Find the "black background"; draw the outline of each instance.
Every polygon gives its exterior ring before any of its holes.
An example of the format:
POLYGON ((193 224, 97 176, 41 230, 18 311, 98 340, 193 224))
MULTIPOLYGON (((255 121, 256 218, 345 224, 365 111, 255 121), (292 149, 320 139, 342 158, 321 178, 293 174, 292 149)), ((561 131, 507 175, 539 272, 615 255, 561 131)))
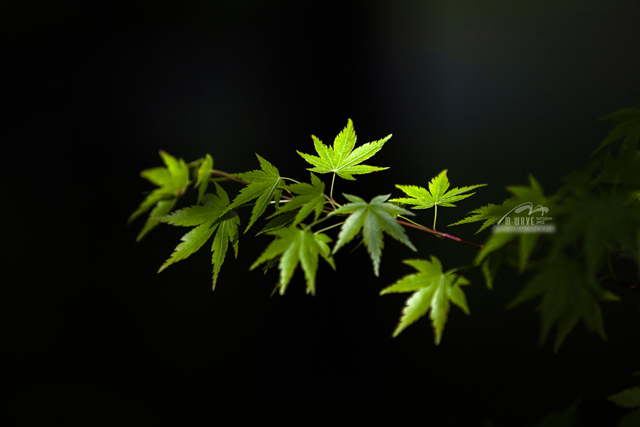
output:
MULTIPOLYGON (((187 230, 162 226, 135 244, 143 219, 126 228, 125 221, 152 187, 138 176, 141 169, 160 165, 159 148, 190 162, 210 152, 218 169, 236 173, 257 168, 256 152, 274 164, 284 176, 307 180, 306 164, 294 151, 313 152, 311 133, 330 143, 351 117, 361 143, 395 135, 369 164, 391 167, 386 171, 337 184, 337 190, 366 197, 397 192, 393 184, 424 185, 445 167, 454 186, 489 183, 456 209, 438 213, 441 228, 478 206, 506 199, 505 185, 524 184, 531 173, 551 194, 565 173, 582 166, 611 127, 597 118, 633 103, 640 90, 640 7, 638 2, 345 2, 335 7, 319 2, 22 2, 5 7, 2 26, 4 89, 2 177, 5 274, 2 289, 4 415, 11 426, 58 420, 89 425, 122 420, 181 423, 204 414, 212 423, 271 422, 302 424, 359 424, 389 416, 394 426, 408 420, 436 426, 476 426, 490 420, 498 427, 527 425, 581 397, 580 425, 614 425, 624 412, 604 399, 632 384, 630 373, 638 369, 639 300, 636 292, 615 289, 625 302, 602 304, 609 342, 603 342, 580 324, 555 356, 550 343, 538 347, 538 319, 533 303, 505 312, 504 307, 521 289, 525 279, 505 270, 491 292, 474 271, 467 292, 471 316, 452 310, 441 345, 434 347, 431 326, 425 318, 391 339, 406 295, 378 296, 378 291, 412 270, 400 262, 416 255, 395 241, 387 241, 379 279, 374 276, 366 251, 344 248, 336 256, 337 273, 321 262, 316 297, 304 295, 303 276, 297 272, 285 296, 269 296, 278 274, 247 270, 271 238, 248 234, 241 239, 239 260, 227 257, 215 293, 210 290, 210 255, 204 250, 158 275, 154 274, 187 230)), ((435 253, 447 268, 470 263, 476 250, 411 230, 410 236, 423 258, 435 253)), ((473 225, 450 232, 479 241, 473 225)), ((431 212, 422 212, 417 220, 429 224, 431 212)), ((231 194, 240 188, 231 182, 226 187, 231 194)))

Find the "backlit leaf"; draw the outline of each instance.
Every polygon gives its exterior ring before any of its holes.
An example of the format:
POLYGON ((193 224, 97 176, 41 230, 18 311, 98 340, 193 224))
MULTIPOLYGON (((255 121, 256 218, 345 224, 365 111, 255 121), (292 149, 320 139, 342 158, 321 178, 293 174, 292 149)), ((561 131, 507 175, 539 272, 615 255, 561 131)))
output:
POLYGON ((382 250, 384 246, 383 239, 383 231, 415 251, 417 250, 410 241, 401 225, 396 222, 397 215, 413 215, 412 213, 395 205, 386 202, 390 195, 376 196, 368 203, 356 196, 343 194, 350 202, 333 211, 328 215, 350 214, 342 226, 335 246, 333 250, 334 254, 343 246, 350 241, 362 230, 364 243, 373 262, 374 274, 378 277, 382 250))
POLYGON ((237 177, 250 183, 243 188, 230 205, 228 205, 222 213, 223 215, 233 209, 251 201, 257 199, 253 207, 251 217, 245 233, 265 211, 267 207, 272 200, 279 201, 284 186, 284 182, 280 175, 278 169, 260 156, 256 154, 261 166, 261 170, 256 170, 248 172, 233 174, 237 177))
POLYGON ((265 250, 250 268, 252 270, 261 264, 279 258, 278 267, 280 271, 280 277, 278 285, 280 294, 284 294, 297 266, 301 265, 306 281, 306 292, 315 295, 315 279, 318 266, 318 256, 322 256, 334 269, 336 269, 327 244, 331 239, 323 233, 314 233, 307 229, 301 229, 295 226, 285 228, 267 233, 277 237, 265 250))
POLYGON ((334 140, 333 147, 329 147, 324 144, 316 137, 312 135, 314 146, 319 157, 312 155, 298 152, 306 161, 315 166, 307 170, 318 173, 335 173, 343 179, 354 180, 353 174, 363 174, 383 170, 389 168, 364 165, 359 164, 375 155, 381 149, 385 142, 389 140, 392 134, 380 140, 364 144, 354 150, 356 140, 356 136, 351 119, 348 119, 347 125, 334 140))
POLYGON ((303 183, 298 183, 286 186, 285 188, 293 193, 297 194, 291 201, 281 204, 276 213, 275 213, 268 218, 295 211, 297 210, 292 224, 297 225, 305 219, 312 213, 314 213, 314 220, 318 219, 327 200, 324 194, 325 185, 317 176, 311 173, 311 184, 303 183))
POLYGON ((198 189, 198 203, 201 203, 202 198, 206 191, 208 186, 209 180, 213 166, 213 160, 211 156, 207 154, 204 160, 198 169, 197 180, 195 185, 198 189))
MULTIPOLYGON (((455 207, 454 203, 469 197, 476 193, 464 194, 474 189, 480 187, 487 185, 485 184, 474 185, 460 188, 454 188, 449 190, 450 184, 447 175, 447 170, 444 170, 430 181, 428 190, 422 187, 410 185, 397 185, 395 186, 411 197, 407 198, 399 198, 391 199, 390 202, 403 203, 413 205, 412 209, 422 209, 435 208, 434 216, 437 216, 437 206, 450 207, 455 207)), ((435 218, 434 220, 434 230, 435 228, 435 218)))
POLYGON ((430 317, 433 325, 436 345, 440 343, 450 308, 450 303, 457 305, 468 315, 469 311, 465 295, 460 286, 466 285, 470 283, 465 277, 455 274, 453 270, 443 272, 442 264, 436 257, 431 256, 431 260, 405 260, 404 262, 416 269, 418 273, 407 275, 380 292, 381 295, 392 293, 415 292, 407 300, 401 319, 393 334, 393 338, 397 336, 407 327, 430 311, 430 317))
POLYGON ((149 216, 142 230, 137 237, 136 241, 140 241, 145 235, 159 224, 156 218, 167 214, 174 206, 178 198, 184 194, 189 182, 189 172, 188 167, 182 159, 177 159, 164 151, 160 151, 160 155, 166 167, 157 167, 145 170, 141 172, 141 176, 150 182, 160 187, 148 194, 138 208, 129 218, 127 222, 129 224, 136 218, 151 209, 149 216))
POLYGON ((228 194, 216 183, 217 195, 209 194, 203 195, 202 200, 204 205, 192 206, 177 211, 160 219, 163 222, 180 226, 197 226, 182 237, 181 242, 174 250, 173 254, 160 268, 158 272, 179 261, 185 259, 200 249, 211 237, 215 233, 212 245, 212 258, 213 272, 212 287, 214 288, 230 242, 233 246, 236 256, 238 251, 238 229, 240 221, 236 211, 229 211, 222 215, 222 213, 229 204, 228 194))

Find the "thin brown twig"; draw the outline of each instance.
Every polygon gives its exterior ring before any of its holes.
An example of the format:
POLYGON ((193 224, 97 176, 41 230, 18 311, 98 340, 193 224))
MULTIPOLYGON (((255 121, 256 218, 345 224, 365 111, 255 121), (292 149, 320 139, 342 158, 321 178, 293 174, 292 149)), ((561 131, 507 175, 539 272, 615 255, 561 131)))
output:
POLYGON ((462 239, 458 237, 445 233, 439 232, 430 228, 414 224, 401 220, 397 220, 398 223, 405 226, 410 227, 440 236, 441 237, 452 240, 469 245, 480 248, 484 248, 484 245, 462 239))

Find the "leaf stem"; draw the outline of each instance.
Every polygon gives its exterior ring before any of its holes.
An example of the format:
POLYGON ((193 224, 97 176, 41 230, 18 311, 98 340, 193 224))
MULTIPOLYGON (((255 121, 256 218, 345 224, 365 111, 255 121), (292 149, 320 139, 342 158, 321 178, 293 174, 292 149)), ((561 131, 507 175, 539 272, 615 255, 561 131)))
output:
POLYGON ((300 184, 300 182, 294 179, 286 177, 281 177, 281 179, 286 180, 288 180, 298 184, 300 184))
POLYGON ((304 230, 309 229, 314 226, 323 222, 328 219, 329 219, 329 216, 325 216, 325 217, 319 219, 306 226, 304 230))
POLYGON ((435 232, 436 228, 437 211, 437 204, 435 204, 434 207, 434 214, 433 229, 435 232))
POLYGON ((337 223, 314 232, 315 233, 320 233, 336 227, 341 225, 344 224, 345 221, 343 221, 338 223, 337 223))
POLYGON ((333 198, 333 191, 336 173, 334 171, 332 178, 332 180, 330 190, 329 200, 332 205, 333 205, 334 209, 336 204, 333 198))

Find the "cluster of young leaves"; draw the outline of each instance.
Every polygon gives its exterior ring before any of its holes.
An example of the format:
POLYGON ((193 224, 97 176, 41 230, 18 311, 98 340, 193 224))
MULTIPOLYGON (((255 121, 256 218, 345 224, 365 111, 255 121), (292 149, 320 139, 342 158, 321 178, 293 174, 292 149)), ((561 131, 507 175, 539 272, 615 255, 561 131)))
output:
POLYGON ((276 208, 280 199, 284 185, 284 181, 280 176, 278 169, 260 156, 256 154, 262 170, 256 170, 242 173, 234 174, 234 176, 248 183, 246 187, 242 189, 232 202, 223 209, 221 216, 232 210, 257 199, 253 205, 251 217, 245 233, 265 211, 272 200, 276 202, 276 208))
POLYGON ((333 253, 349 242, 362 230, 363 241, 373 262, 374 274, 378 277, 382 250, 384 246, 383 239, 383 231, 416 252, 416 249, 409 239, 401 225, 397 224, 396 217, 402 214, 407 215, 413 215, 412 213, 390 203, 386 202, 390 195, 376 196, 368 203, 360 197, 343 194, 351 203, 346 204, 331 212, 329 216, 345 214, 350 214, 342 226, 333 253))
POLYGON ((158 220, 153 218, 162 216, 170 212, 175 205, 179 197, 184 194, 189 183, 189 168, 182 159, 178 160, 174 157, 164 151, 160 151, 160 155, 166 167, 159 167, 143 170, 140 175, 148 181, 159 187, 147 195, 136 211, 129 217, 128 224, 141 215, 150 210, 149 216, 142 230, 138 235, 136 240, 139 241, 149 232, 158 225, 158 220))
MULTIPOLYGON (((251 207, 246 233, 272 205, 275 210, 265 218, 269 221, 257 234, 266 234, 275 238, 249 268, 278 266, 279 278, 276 289, 283 295, 292 280, 296 269, 301 268, 305 278, 307 293, 314 294, 320 256, 335 270, 334 256, 341 248, 358 237, 371 257, 374 275, 379 275, 385 233, 416 252, 402 225, 407 225, 449 238, 453 236, 435 231, 438 206, 449 207, 473 195, 471 191, 487 184, 451 188, 446 169, 438 174, 424 187, 413 185, 396 185, 407 197, 376 196, 368 202, 356 195, 344 194, 347 203, 340 204, 332 197, 336 177, 354 181, 354 176, 383 170, 388 168, 361 164, 378 152, 391 136, 356 147, 356 134, 350 119, 330 147, 312 135, 317 156, 298 152, 310 165, 310 183, 299 182, 282 176, 276 167, 257 154, 260 169, 231 175, 214 169, 210 155, 188 165, 164 152, 160 153, 166 166, 142 171, 143 177, 160 187, 148 195, 129 220, 151 211, 138 241, 160 222, 176 226, 195 227, 186 234, 159 271, 195 253, 213 236, 212 255, 214 288, 230 244, 237 256, 240 221, 238 211, 244 207, 251 207), (415 214, 411 211, 434 208, 433 230, 404 218, 415 214), (197 204, 172 212, 178 198, 182 197, 191 183, 197 190, 197 204), (245 186, 231 200, 218 181, 230 179, 240 182, 245 186), (316 174, 332 173, 331 188, 327 196, 324 183, 316 174), (338 227, 339 231, 333 240, 325 231, 338 227), (206 193, 210 182, 215 182, 215 194, 206 193)), ((583 321, 589 329, 605 338, 600 302, 618 300, 616 296, 604 287, 603 280, 618 280, 610 267, 612 255, 633 258, 640 266, 640 153, 638 149, 640 109, 623 109, 606 118, 620 122, 598 149, 588 167, 567 176, 565 187, 548 197, 538 182, 530 176, 528 186, 507 187, 512 196, 499 205, 490 204, 472 211, 469 216, 451 225, 483 222, 476 233, 501 224, 508 215, 526 212, 531 217, 553 220, 557 233, 529 233, 495 232, 489 236, 472 263, 482 271, 488 287, 492 288, 499 266, 507 264, 532 277, 509 308, 533 299, 540 299, 541 343, 545 341, 554 325, 557 329, 555 351, 578 322, 583 321), (622 143, 616 152, 612 145, 620 139, 622 143)), ((381 294, 411 292, 393 336, 429 312, 435 335, 436 344, 440 343, 451 303, 470 313, 461 287, 470 283, 454 269, 444 272, 439 259, 432 255, 429 260, 412 259, 404 261, 418 271, 381 290, 381 294)))
POLYGON ((159 221, 176 226, 196 226, 192 230, 185 234, 169 259, 159 268, 158 273, 178 261, 182 260, 193 254, 203 246, 215 232, 211 249, 212 253, 213 276, 212 283, 214 289, 219 273, 227 252, 230 243, 233 247, 236 257, 238 253, 238 228, 240 224, 239 217, 235 211, 224 211, 229 204, 228 194, 216 183, 217 195, 207 193, 202 196, 201 200, 203 204, 189 207, 179 210, 158 219, 159 221))
MULTIPOLYGON (((512 196, 499 205, 490 204, 471 211, 469 216, 449 226, 482 222, 475 234, 493 228, 470 265, 445 271, 439 259, 433 255, 426 259, 408 259, 403 262, 416 270, 379 291, 380 295, 396 293, 410 293, 392 337, 396 337, 409 326, 428 314, 434 331, 434 343, 440 344, 452 304, 470 314, 463 287, 471 283, 460 272, 473 266, 482 270, 488 289, 492 288, 500 267, 510 266, 527 275, 526 285, 507 308, 536 300, 541 320, 540 345, 545 342, 555 326, 555 353, 579 322, 606 340, 601 302, 618 301, 618 297, 605 286, 605 282, 625 284, 613 267, 618 259, 633 260, 638 266, 636 281, 640 274, 640 99, 636 108, 626 108, 603 118, 619 122, 595 151, 588 166, 565 176, 563 188, 548 196, 534 177, 529 176, 529 185, 506 187, 512 196), (552 221, 551 233, 526 233, 502 232, 499 227, 508 216, 524 213, 541 221, 552 221)), ((317 156, 298 152, 302 158, 312 165, 309 182, 300 182, 281 176, 277 168, 256 153, 261 169, 232 174, 214 170, 211 155, 188 164, 160 150, 160 155, 165 166, 142 170, 141 176, 158 187, 149 193, 129 218, 128 223, 148 212, 148 217, 136 240, 140 240, 160 223, 191 228, 157 272, 192 255, 212 239, 212 286, 214 290, 230 245, 237 259, 240 234, 240 210, 245 207, 252 208, 244 234, 273 206, 274 210, 266 216, 267 222, 257 235, 265 234, 274 238, 249 268, 278 266, 279 277, 275 290, 284 295, 298 268, 302 270, 308 294, 315 295, 320 257, 336 270, 334 255, 356 238, 365 246, 373 265, 374 275, 379 276, 385 233, 412 250, 417 251, 402 226, 411 226, 445 238, 464 240, 436 231, 437 207, 451 207, 474 194, 472 190, 487 184, 480 184, 451 189, 446 169, 435 176, 426 187, 415 185, 395 185, 405 196, 377 195, 368 202, 356 195, 342 194, 347 201, 342 205, 332 198, 336 177, 355 181, 354 176, 389 169, 362 164, 380 151, 391 136, 356 147, 356 134, 351 119, 329 147, 312 135, 317 156), (434 208, 433 230, 406 219, 417 211, 434 208), (174 211, 179 199, 183 197, 191 185, 197 192, 195 204, 174 211), (232 200, 220 184, 230 179, 244 185, 232 200), (326 194, 325 183, 316 175, 332 173, 330 192, 326 194), (339 228, 333 240, 326 232, 339 228), (212 183, 215 193, 208 192, 212 183)), ((619 427, 640 426, 640 387, 632 387, 608 398, 615 404, 633 410, 620 422, 619 427)), ((577 401, 565 410, 545 417, 537 425, 575 425, 577 401)))
MULTIPOLYGON (((148 220, 156 225, 160 222, 176 226, 193 227, 181 240, 170 257, 160 268, 159 272, 195 253, 213 236, 212 250, 213 282, 214 288, 230 244, 237 257, 240 219, 237 211, 243 207, 252 207, 245 234, 272 204, 275 208, 273 213, 267 216, 268 223, 256 234, 266 234, 275 238, 251 266, 251 271, 261 265, 278 266, 279 278, 276 288, 283 295, 299 267, 304 273, 307 293, 315 294, 317 273, 320 256, 335 270, 334 254, 357 237, 364 244, 371 259, 375 276, 379 275, 385 233, 412 250, 417 251, 397 218, 415 215, 399 205, 404 199, 389 200, 390 195, 375 196, 368 202, 355 195, 343 194, 348 203, 340 204, 332 196, 336 176, 352 181, 355 175, 380 171, 388 168, 361 164, 378 152, 391 136, 356 147, 356 135, 352 121, 348 120, 346 127, 337 135, 332 146, 326 146, 317 137, 311 136, 318 156, 298 152, 311 166, 310 183, 298 182, 282 176, 276 167, 257 154, 260 170, 230 174, 213 170, 213 160, 210 155, 188 165, 161 151, 167 167, 143 171, 143 177, 153 177, 152 182, 164 185, 157 193, 171 199, 172 204, 152 211, 148 220), (171 212, 177 197, 182 196, 191 183, 198 191, 197 204, 171 212), (218 182, 222 178, 240 182, 245 185, 232 200, 218 182), (331 192, 326 195, 324 182, 316 174, 332 173, 331 192), (340 226, 335 243, 324 231, 340 226), (319 230, 313 228, 328 220, 335 220, 334 224, 319 230), (207 193, 209 183, 215 180, 215 194, 207 193)), ((450 303, 458 304, 465 312, 469 312, 461 286, 470 282, 451 271, 444 273, 438 259, 432 255, 431 260, 406 260, 420 272, 384 289, 382 293, 412 292, 399 325, 393 335, 397 335, 407 326, 430 310, 436 334, 436 343, 440 342, 450 303)), ((406 199, 416 209, 441 206, 448 206, 470 196, 469 191, 482 185, 450 189, 445 170, 429 183, 429 190, 416 186, 397 186, 415 199, 406 199)), ((136 217, 158 197, 154 194, 146 199, 131 219, 136 217)))

